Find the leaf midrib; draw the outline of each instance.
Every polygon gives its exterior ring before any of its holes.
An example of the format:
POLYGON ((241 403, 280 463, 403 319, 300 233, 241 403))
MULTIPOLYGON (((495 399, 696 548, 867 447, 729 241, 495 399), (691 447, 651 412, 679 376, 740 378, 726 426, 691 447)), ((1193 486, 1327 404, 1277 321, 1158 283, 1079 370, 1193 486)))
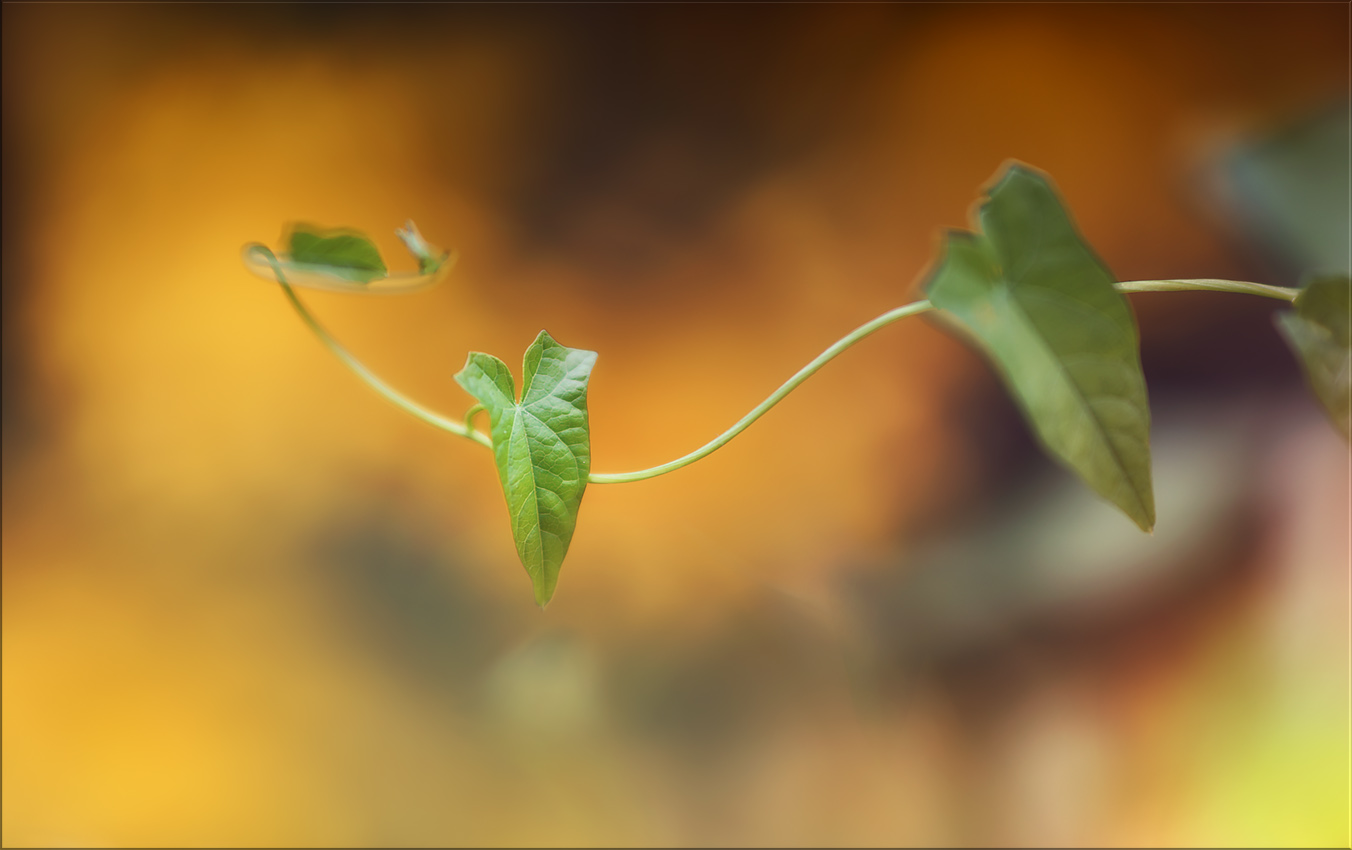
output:
MULTIPOLYGON (((1044 352, 1049 355, 1056 368, 1097 427, 1094 432, 1094 439, 1106 448, 1113 461, 1128 483, 1133 498, 1142 516, 1152 520, 1138 490, 1138 486, 1113 442, 1107 438, 1107 429, 1059 356, 1051 347, 1018 298, 1019 284, 1005 274, 1003 264, 998 264, 999 279, 1005 282, 1010 296, 1011 305, 1017 310, 1021 319, 1033 332, 1033 337, 1044 352)), ((1039 287, 1047 292, 1060 294, 1055 290, 1039 287)))
MULTIPOLYGON (((515 410, 512 433, 509 437, 509 464, 513 459, 511 446, 518 427, 522 429, 522 435, 526 448, 526 459, 530 471, 530 494, 527 498, 534 515, 534 527, 538 530, 536 555, 541 569, 546 568, 543 538, 546 533, 559 537, 544 529, 540 519, 541 506, 538 493, 541 488, 538 482, 537 473, 538 467, 530 453, 530 436, 524 425, 524 416, 529 416, 549 432, 558 435, 551 427, 525 404, 520 402, 515 402, 511 405, 515 410)), ((577 480, 582 481, 577 457, 566 441, 559 437, 559 441, 563 444, 572 463, 577 480)), ((548 491, 555 494, 566 507, 569 501, 562 493, 552 489, 548 491)))
MULTIPOLYGON (((530 481, 530 496, 525 500, 533 512, 533 525, 536 529, 540 529, 538 487, 534 472, 535 464, 530 460, 529 435, 525 432, 521 414, 524 410, 515 401, 512 405, 516 413, 513 417, 512 431, 508 436, 508 468, 510 469, 514 461, 513 448, 516 444, 516 438, 519 428, 525 448, 527 463, 531 473, 528 477, 530 481)), ((532 552, 537 558, 540 569, 544 566, 543 540, 539 539, 537 545, 538 552, 532 552)))

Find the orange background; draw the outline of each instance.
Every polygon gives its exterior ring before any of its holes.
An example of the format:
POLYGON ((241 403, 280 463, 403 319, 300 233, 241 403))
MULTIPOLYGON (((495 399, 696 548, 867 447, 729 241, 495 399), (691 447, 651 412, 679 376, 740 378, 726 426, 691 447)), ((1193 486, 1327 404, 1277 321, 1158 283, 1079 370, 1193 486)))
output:
POLYGON ((449 415, 471 404, 451 379, 469 349, 495 353, 513 366, 538 331, 601 354, 590 389, 594 471, 626 471, 670 460, 716 435, 843 332, 913 297, 943 227, 962 226, 981 185, 1010 157, 1050 172, 1090 241, 1119 278, 1226 277, 1294 285, 1293 273, 1244 238, 1207 186, 1225 145, 1348 96, 1348 10, 1344 4, 748 6, 9 6, 4 7, 4 232, 3 837, 5 845, 492 844, 1335 844, 1348 841, 1348 451, 1308 398, 1264 302, 1222 294, 1135 297, 1154 409, 1159 529, 1146 539, 1041 456, 982 358, 922 320, 893 326, 850 351, 711 459, 658 480, 590 487, 554 602, 541 614, 516 557, 489 454, 400 413, 360 385, 308 334, 276 290, 244 272, 238 250, 298 219, 369 232, 393 266, 411 267, 392 232, 406 218, 463 259, 441 288, 396 299, 301 293, 335 334, 395 387, 449 415))

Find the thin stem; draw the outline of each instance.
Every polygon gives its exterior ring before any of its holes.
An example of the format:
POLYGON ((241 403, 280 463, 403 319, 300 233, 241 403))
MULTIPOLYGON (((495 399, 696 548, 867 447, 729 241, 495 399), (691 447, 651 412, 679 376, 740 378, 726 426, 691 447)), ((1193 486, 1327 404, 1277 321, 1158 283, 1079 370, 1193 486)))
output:
POLYGON ((1181 280, 1156 280, 1120 282, 1115 285, 1118 291, 1127 293, 1146 292, 1205 290, 1255 295, 1289 302, 1294 300, 1301 290, 1249 282, 1212 279, 1185 279, 1181 280))
MULTIPOLYGON (((680 458, 648 469, 625 473, 592 473, 587 481, 594 484, 627 483, 657 477, 700 460, 728 443, 831 360, 859 341, 893 322, 935 309, 929 300, 921 300, 896 308, 863 324, 833 344, 791 377, 768 397, 723 433, 700 448, 680 458)), ((462 424, 425 408, 390 387, 336 341, 312 316, 287 282, 276 258, 264 245, 250 246, 267 260, 285 294, 302 319, 325 345, 355 374, 389 401, 424 422, 492 449, 492 439, 472 427, 472 417, 484 408, 477 404, 468 411, 462 424)), ((1126 293, 1205 290, 1255 295, 1290 302, 1299 294, 1299 290, 1249 282, 1212 279, 1181 279, 1118 282, 1114 285, 1118 291, 1126 293)))
POLYGON ((331 352, 362 380, 390 402, 419 419, 433 426, 491 448, 493 444, 488 437, 448 418, 427 409, 395 390, 378 377, 334 339, 310 313, 287 282, 276 258, 268 248, 258 246, 259 253, 266 252, 266 256, 284 293, 304 322, 331 352))
MULTIPOLYGON (((647 479, 673 471, 703 458, 720 448, 744 430, 829 361, 860 340, 892 322, 933 309, 933 305, 926 299, 900 307, 882 315, 859 327, 834 344, 787 381, 769 397, 721 435, 695 451, 673 461, 647 469, 628 473, 594 473, 589 476, 588 483, 625 483, 647 479)), ((1128 281, 1114 284, 1118 291, 1126 293, 1143 292, 1206 290, 1256 295, 1291 302, 1300 290, 1248 282, 1213 279, 1183 280, 1128 281)))
POLYGON ((700 460, 725 445, 831 360, 859 341, 883 327, 901 319, 931 310, 933 305, 927 300, 921 300, 892 310, 860 326, 832 345, 796 373, 767 398, 721 435, 700 448, 676 460, 647 469, 629 473, 591 474, 588 479, 589 483, 626 483, 655 477, 675 470, 700 460))
POLYGON ((469 408, 464 416, 464 423, 465 427, 470 433, 474 433, 473 419, 478 413, 487 411, 487 409, 483 404, 476 403, 469 408))

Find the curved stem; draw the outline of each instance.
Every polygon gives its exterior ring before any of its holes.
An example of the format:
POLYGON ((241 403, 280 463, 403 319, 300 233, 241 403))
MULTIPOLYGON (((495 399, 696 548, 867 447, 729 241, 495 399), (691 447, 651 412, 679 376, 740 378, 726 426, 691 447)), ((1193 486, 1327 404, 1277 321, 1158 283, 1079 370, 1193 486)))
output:
POLYGON ((727 443, 744 430, 828 362, 859 341, 883 327, 901 319, 931 310, 934 306, 927 300, 921 300, 892 310, 860 326, 832 345, 796 373, 767 398, 721 435, 700 448, 676 460, 647 469, 629 473, 591 474, 588 479, 589 483, 625 483, 647 479, 673 471, 702 459, 727 443))
POLYGON ((1118 291, 1127 293, 1144 292, 1206 290, 1255 295, 1289 302, 1294 300, 1301 290, 1242 281, 1236 281, 1213 279, 1182 279, 1180 280, 1157 280, 1120 282, 1115 285, 1118 291))
MULTIPOLYGON (((699 449, 673 461, 647 469, 628 473, 594 473, 589 476, 588 483, 626 483, 656 477, 702 459, 730 441, 828 362, 854 344, 875 331, 900 319, 931 310, 934 306, 927 300, 921 300, 890 311, 857 328, 830 347, 787 381, 764 401, 722 434, 699 449)), ((1115 283, 1115 289, 1125 293, 1165 291, 1219 291, 1255 295, 1286 301, 1293 301, 1299 290, 1249 282, 1214 279, 1180 279, 1173 280, 1131 281, 1115 283)))
MULTIPOLYGON (((702 459, 728 443, 831 360, 859 341, 893 322, 935 309, 929 300, 921 300, 896 308, 863 324, 833 344, 796 373, 763 401, 723 433, 700 448, 673 461, 643 470, 625 473, 592 473, 587 483, 599 484, 634 482, 656 477, 683 467, 702 459)), ((276 258, 266 246, 250 246, 270 264, 283 291, 302 319, 325 345, 361 379, 392 403, 426 423, 492 449, 492 439, 472 427, 472 417, 483 408, 477 404, 468 411, 462 424, 427 409, 390 387, 336 341, 312 316, 287 282, 276 258)), ((1119 292, 1130 293, 1168 291, 1216 291, 1255 295, 1290 302, 1299 294, 1299 290, 1250 282, 1213 279, 1181 279, 1118 282, 1114 286, 1119 292)))
POLYGON ((467 431, 471 433, 475 432, 473 421, 474 416, 481 412, 485 412, 487 409, 484 405, 477 403, 469 408, 464 416, 464 425, 467 431))
POLYGON ((287 282, 276 258, 269 249, 262 248, 285 295, 305 323, 331 352, 362 380, 390 402, 419 419, 438 428, 492 448, 491 440, 484 435, 450 419, 427 409, 395 390, 378 377, 334 339, 310 313, 287 282))

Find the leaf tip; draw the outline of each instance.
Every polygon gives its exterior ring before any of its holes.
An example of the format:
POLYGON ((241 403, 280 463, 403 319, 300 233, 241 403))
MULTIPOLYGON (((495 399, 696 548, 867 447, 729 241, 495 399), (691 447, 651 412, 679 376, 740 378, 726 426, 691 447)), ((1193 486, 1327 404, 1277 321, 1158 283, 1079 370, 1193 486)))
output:
POLYGON ((534 588, 536 605, 543 612, 551 601, 555 590, 555 586, 546 586, 544 582, 537 582, 534 588))
POLYGON ((1002 163, 997 173, 1008 175, 1009 174, 1019 174, 1046 179, 1046 173, 1037 167, 1016 158, 1007 158, 1002 163))
MULTIPOLYGON (((1149 473, 1149 462, 1147 458, 1146 465, 1146 477, 1143 484, 1138 482, 1130 491, 1130 495, 1118 494, 1109 500, 1117 507, 1145 533, 1152 534, 1156 523, 1156 509, 1153 488, 1149 473)), ((1079 473, 1088 485, 1094 486, 1090 479, 1079 473)))
POLYGON ((1047 172, 1021 160, 1010 158, 1003 161, 985 188, 985 194, 990 195, 1007 183, 1022 180, 1029 180, 1039 183, 1050 185, 1051 179, 1047 172))
POLYGON ((1144 502, 1138 505, 1140 511, 1124 511, 1140 529, 1148 535, 1152 535, 1156 524, 1156 514, 1153 502, 1153 492, 1145 494, 1150 497, 1148 502, 1144 502))
POLYGON ((466 381, 469 376, 469 372, 473 364, 475 352, 468 352, 464 365, 452 376, 454 381, 463 388, 469 389, 466 385, 466 381))

